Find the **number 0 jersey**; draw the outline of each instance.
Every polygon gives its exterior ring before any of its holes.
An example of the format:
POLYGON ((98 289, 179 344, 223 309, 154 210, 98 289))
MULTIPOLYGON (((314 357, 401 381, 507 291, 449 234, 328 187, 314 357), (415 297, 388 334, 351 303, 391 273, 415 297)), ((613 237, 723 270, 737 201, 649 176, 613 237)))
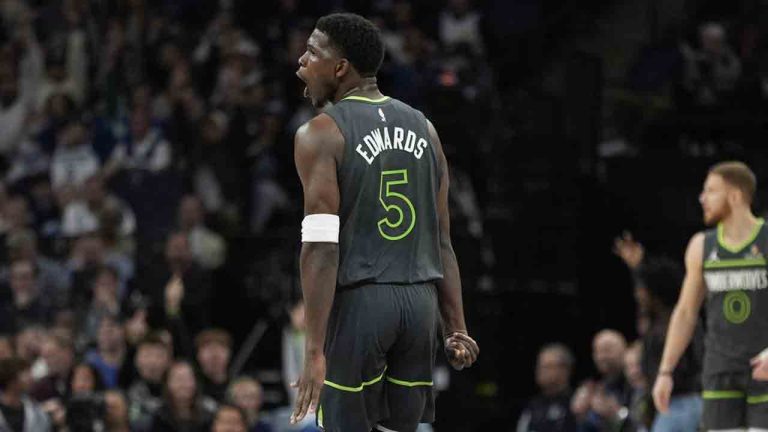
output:
POLYGON ((765 258, 768 253, 768 233, 763 220, 759 219, 754 231, 748 240, 740 245, 732 246, 724 243, 722 225, 705 233, 703 273, 708 293, 707 302, 707 328, 704 369, 706 373, 730 372, 749 369, 749 360, 768 346, 768 266, 765 258))
POLYGON ((334 119, 345 140, 343 159, 337 171, 340 195, 340 254, 338 285, 344 287, 368 283, 411 284, 430 281, 442 278, 437 201, 440 179, 436 150, 428 132, 427 120, 422 113, 397 100, 386 97, 376 100, 353 96, 343 99, 324 112, 334 119))

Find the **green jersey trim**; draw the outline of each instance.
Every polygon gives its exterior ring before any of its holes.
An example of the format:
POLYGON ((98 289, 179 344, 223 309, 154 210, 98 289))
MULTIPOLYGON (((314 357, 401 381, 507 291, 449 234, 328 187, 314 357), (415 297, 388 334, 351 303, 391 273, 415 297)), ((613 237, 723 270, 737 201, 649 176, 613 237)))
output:
POLYGON ((396 379, 388 376, 386 379, 389 382, 398 385, 407 387, 428 386, 433 386, 433 381, 413 381, 413 382, 401 380, 396 379))
POLYGON ((351 100, 364 102, 369 103, 373 103, 375 104, 384 102, 390 99, 388 96, 384 96, 380 98, 376 99, 369 98, 360 96, 348 96, 340 100, 351 100))
POLYGON ((760 395, 756 395, 747 397, 747 403, 750 404, 758 404, 768 402, 768 394, 764 394, 760 395))
POLYGON ((329 386, 338 390, 350 392, 360 392, 366 387, 377 383, 381 381, 384 377, 386 371, 386 367, 385 370, 377 377, 363 383, 356 387, 345 386, 340 384, 334 383, 328 380, 324 380, 324 384, 329 386))
POLYGON ((734 399, 741 399, 746 397, 746 393, 739 391, 726 391, 711 390, 707 391, 702 391, 702 398, 706 400, 734 399))
POLYGON ((764 220, 759 217, 753 231, 747 239, 740 244, 736 245, 730 245, 726 243, 724 236, 724 227, 722 223, 719 223, 717 227, 717 238, 719 245, 728 251, 732 253, 738 253, 755 240, 764 224, 764 220))
POLYGON ((768 261, 764 258, 748 258, 744 259, 725 259, 717 261, 704 261, 704 269, 738 268, 741 267, 752 267, 763 266, 768 265, 768 261))

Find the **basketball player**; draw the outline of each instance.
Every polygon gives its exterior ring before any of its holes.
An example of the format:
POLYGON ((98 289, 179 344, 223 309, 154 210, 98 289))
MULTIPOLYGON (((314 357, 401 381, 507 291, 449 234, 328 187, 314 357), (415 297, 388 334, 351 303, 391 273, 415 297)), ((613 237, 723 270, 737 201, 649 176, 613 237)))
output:
POLYGON ((472 365, 480 351, 475 341, 468 336, 464 318, 458 265, 451 244, 448 211, 448 166, 435 129, 422 113, 379 92, 375 78, 384 53, 381 35, 374 25, 356 14, 332 14, 319 19, 299 63, 298 77, 306 84, 305 94, 317 108, 330 107, 298 129, 295 139, 295 161, 304 192, 305 217, 302 223, 301 281, 306 307, 307 330, 304 371, 297 384, 299 392, 291 422, 299 422, 306 414, 316 412, 318 424, 327 431, 355 432, 380 431, 413 432, 420 422, 433 422, 432 372, 438 341, 439 320, 442 316, 444 344, 449 361, 457 370, 472 365))
POLYGON ((768 343, 768 273, 765 254, 768 250, 768 231, 762 219, 756 218, 750 208, 756 188, 755 174, 745 164, 738 162, 724 162, 711 167, 699 199, 703 209, 705 224, 717 227, 694 235, 688 245, 685 258, 686 274, 680 296, 671 319, 661 363, 653 391, 654 402, 661 413, 667 411, 673 385, 672 374, 693 333, 702 303, 707 299, 707 329, 702 380, 704 405, 702 422, 704 430, 768 430, 768 383, 756 381, 751 376, 750 362, 768 343))

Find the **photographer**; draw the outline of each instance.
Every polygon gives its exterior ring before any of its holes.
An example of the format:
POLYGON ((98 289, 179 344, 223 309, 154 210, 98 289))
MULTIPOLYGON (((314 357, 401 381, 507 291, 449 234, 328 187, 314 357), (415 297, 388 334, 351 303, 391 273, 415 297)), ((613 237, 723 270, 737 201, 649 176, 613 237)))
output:
POLYGON ((173 359, 171 343, 160 333, 148 333, 138 346, 134 359, 138 375, 129 388, 127 394, 130 407, 130 419, 132 429, 139 432, 148 431, 155 413, 162 404, 163 392, 163 379, 173 359))
POLYGON ((0 360, 0 430, 18 432, 46 432, 51 430, 51 425, 48 417, 38 404, 32 401, 28 396, 31 378, 28 364, 22 359, 13 357, 0 360))
POLYGON ((103 394, 104 386, 98 371, 88 363, 80 363, 73 368, 69 384, 69 395, 66 408, 67 414, 67 422, 70 432, 103 430, 106 411, 103 394))

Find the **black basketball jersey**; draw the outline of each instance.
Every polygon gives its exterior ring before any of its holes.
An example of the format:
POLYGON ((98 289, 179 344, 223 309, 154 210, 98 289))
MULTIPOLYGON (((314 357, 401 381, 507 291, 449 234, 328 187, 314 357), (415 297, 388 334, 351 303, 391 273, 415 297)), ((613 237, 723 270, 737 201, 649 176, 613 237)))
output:
POLYGON ((768 346, 768 268, 765 255, 768 251, 768 231, 761 218, 750 239, 740 245, 732 246, 724 243, 722 225, 705 233, 703 270, 705 283, 708 292, 707 301, 707 330, 705 352, 705 369, 708 373, 729 372, 749 369, 749 359, 768 346))
POLYGON ((437 202, 440 175, 436 150, 428 132, 427 120, 422 113, 397 100, 386 97, 375 100, 361 97, 351 96, 343 99, 325 112, 335 120, 345 140, 343 159, 337 171, 340 194, 340 224, 338 285, 342 287, 368 283, 410 284, 442 279, 437 202))

